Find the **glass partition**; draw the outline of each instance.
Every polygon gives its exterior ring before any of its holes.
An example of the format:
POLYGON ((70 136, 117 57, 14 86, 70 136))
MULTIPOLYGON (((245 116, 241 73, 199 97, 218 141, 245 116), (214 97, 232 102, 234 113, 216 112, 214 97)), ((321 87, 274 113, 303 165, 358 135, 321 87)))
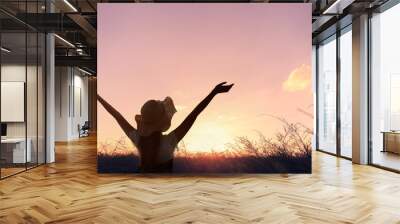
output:
POLYGON ((38 130, 37 117, 37 104, 38 106, 37 98, 37 94, 38 90, 37 86, 38 72, 38 47, 37 49, 38 41, 38 36, 36 32, 27 32, 27 64, 26 87, 27 91, 26 98, 27 127, 27 150, 30 151, 30 159, 27 164, 28 168, 36 166, 38 161, 38 147, 37 134, 38 130))
MULTIPOLYGON (((1 139, 0 150, 0 178, 4 178, 36 166, 45 163, 45 62, 46 55, 45 50, 46 39, 44 34, 27 24, 18 20, 7 14, 0 12, 0 45, 1 49, 0 66, 1 95, 0 100, 1 139)), ((0 7, 11 7, 15 9, 17 13, 43 13, 44 1, 11 1, 5 2, 1 1, 0 7)))
POLYGON ((26 32, 18 32, 14 33, 1 33, 1 45, 2 49, 1 56, 1 104, 0 108, 1 112, 1 126, 2 132, 0 148, 1 152, 1 175, 4 177, 26 170, 26 162, 31 162, 31 152, 28 144, 28 150, 26 150, 27 146, 26 137, 26 107, 25 103, 26 95, 26 81, 27 69, 26 62, 27 58, 26 37, 26 32))
POLYGON ((46 56, 45 47, 46 43, 45 34, 41 33, 38 33, 38 54, 37 77, 37 132, 37 154, 38 152, 37 160, 38 164, 44 164, 46 160, 46 154, 45 147, 46 149, 45 140, 45 113, 46 115, 45 109, 46 89, 45 91, 46 86, 45 81, 46 81, 45 74, 46 56))

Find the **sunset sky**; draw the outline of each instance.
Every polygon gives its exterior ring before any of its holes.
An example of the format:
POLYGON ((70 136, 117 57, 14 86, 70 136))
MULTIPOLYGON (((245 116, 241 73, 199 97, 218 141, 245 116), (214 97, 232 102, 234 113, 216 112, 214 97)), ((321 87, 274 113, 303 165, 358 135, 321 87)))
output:
MULTIPOLYGON (((293 122, 300 122, 311 128, 313 120, 300 110, 312 112, 311 69, 311 4, 189 4, 98 4, 98 93, 117 109, 136 127, 134 116, 139 113, 143 103, 150 99, 163 99, 167 96, 172 97, 178 111, 173 119, 171 128, 167 133, 177 127, 191 111, 219 82, 225 81, 236 84, 229 93, 216 96, 210 104, 198 118, 188 134, 183 140, 189 150, 198 151, 223 150, 226 144, 238 136, 257 137, 257 131, 271 137, 281 127, 281 123, 269 115, 281 117, 293 122)), ((119 126, 100 104, 98 110, 98 141, 115 140, 124 135, 119 126)))

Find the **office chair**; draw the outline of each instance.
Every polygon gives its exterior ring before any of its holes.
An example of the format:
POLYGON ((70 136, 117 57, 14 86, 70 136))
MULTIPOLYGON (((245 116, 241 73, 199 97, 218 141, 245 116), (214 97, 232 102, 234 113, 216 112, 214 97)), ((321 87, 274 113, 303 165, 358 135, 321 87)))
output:
POLYGON ((81 125, 78 125, 79 132, 79 138, 83 137, 87 137, 89 135, 90 125, 89 121, 85 121, 84 125, 81 127, 79 127, 81 125))

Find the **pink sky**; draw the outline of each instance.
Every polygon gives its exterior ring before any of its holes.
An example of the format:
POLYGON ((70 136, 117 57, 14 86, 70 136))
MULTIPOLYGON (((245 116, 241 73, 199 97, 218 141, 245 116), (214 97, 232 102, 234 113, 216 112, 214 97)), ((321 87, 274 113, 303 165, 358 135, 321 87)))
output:
MULTIPOLYGON (((217 96, 199 117, 187 136, 183 140, 190 150, 222 150, 225 143, 230 142, 236 136, 256 137, 258 130, 269 137, 281 127, 281 122, 265 115, 269 114, 285 118, 292 122, 301 122, 312 128, 312 119, 300 112, 298 108, 312 112, 312 95, 310 83, 311 75, 311 4, 196 4, 189 4, 99 4, 98 10, 98 92, 127 118, 135 126, 134 115, 138 113, 143 103, 150 99, 164 99, 167 95, 172 97, 178 110, 173 119, 171 130, 177 126, 190 112, 212 89, 218 82, 225 81, 236 83, 230 93, 217 96)), ((98 111, 98 141, 112 140, 124 135, 114 120, 100 105, 98 111)))

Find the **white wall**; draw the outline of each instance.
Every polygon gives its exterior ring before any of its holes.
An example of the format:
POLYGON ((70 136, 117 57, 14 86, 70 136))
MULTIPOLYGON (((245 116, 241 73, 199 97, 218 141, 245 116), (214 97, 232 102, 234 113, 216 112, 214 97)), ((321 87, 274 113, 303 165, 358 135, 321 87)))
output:
POLYGON ((77 128, 78 124, 82 126, 86 120, 87 122, 88 120, 88 79, 86 76, 84 77, 79 74, 81 74, 80 72, 77 76, 75 72, 74 79, 74 94, 73 98, 75 102, 74 103, 74 108, 75 112, 72 121, 71 119, 72 125, 71 135, 75 138, 79 137, 78 129, 77 128), (80 109, 81 111, 78 110, 80 109))
POLYGON ((56 67, 55 70, 55 128, 55 141, 68 141, 68 132, 69 126, 68 122, 69 112, 69 107, 68 102, 69 98, 68 94, 69 90, 68 91, 70 81, 69 72, 69 68, 65 67, 56 67))
POLYGON ((88 77, 75 68, 69 67, 56 67, 55 98, 55 141, 70 141, 79 138, 78 125, 83 125, 85 121, 88 121, 88 77))

